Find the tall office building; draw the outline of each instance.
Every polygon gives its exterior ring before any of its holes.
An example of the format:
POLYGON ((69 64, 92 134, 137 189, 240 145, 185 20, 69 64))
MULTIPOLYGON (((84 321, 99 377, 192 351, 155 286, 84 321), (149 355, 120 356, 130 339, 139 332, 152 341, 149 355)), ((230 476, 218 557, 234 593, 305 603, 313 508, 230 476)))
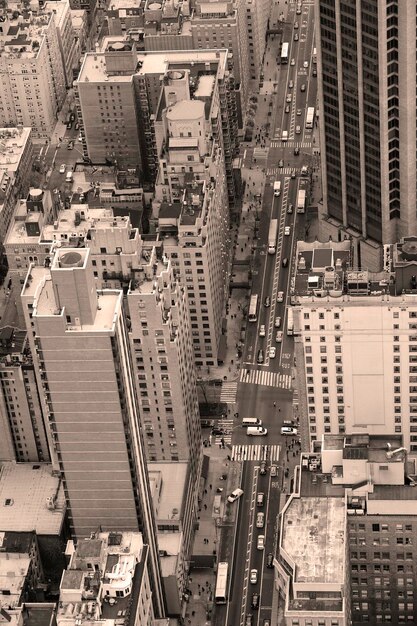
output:
POLYGON ((32 140, 44 143, 51 135, 56 123, 58 112, 65 98, 65 75, 55 18, 53 12, 32 12, 20 7, 21 11, 6 10, 0 25, 0 126, 19 126, 32 127, 32 140))
POLYGON ((48 422, 56 458, 55 462, 61 473, 67 502, 71 533, 77 538, 87 537, 98 529, 141 531, 150 550, 150 565, 156 613, 162 616, 164 607, 153 513, 138 410, 136 401, 127 327, 122 304, 123 293, 119 290, 96 290, 90 249, 56 248, 48 268, 31 266, 22 291, 22 300, 39 386, 43 391, 43 409, 48 422))
POLYGON ((402 434, 404 445, 413 453, 417 452, 417 297, 416 292, 417 260, 417 240, 414 236, 386 249, 386 271, 377 273, 353 270, 351 264, 351 241, 324 244, 298 242, 296 275, 292 298, 296 339, 297 373, 301 378, 301 385, 306 391, 304 410, 308 416, 310 437, 312 441, 326 433, 364 433, 380 435, 388 432, 402 434))
POLYGON ((326 436, 316 443, 311 453, 303 454, 294 476, 294 488, 281 513, 278 535, 278 554, 274 562, 277 587, 282 597, 283 626, 373 626, 380 623, 403 624, 415 624, 417 620, 417 607, 414 599, 417 592, 415 531, 417 522, 416 507, 416 472, 415 459, 408 456, 400 436, 386 434, 380 437, 364 435, 326 436))
POLYGON ((416 105, 416 3, 399 0, 316 0, 316 24, 318 59, 320 131, 323 172, 323 204, 320 222, 321 240, 326 240, 330 234, 335 239, 347 233, 355 242, 355 266, 377 270, 381 267, 381 244, 393 243, 417 230, 416 205, 416 105))

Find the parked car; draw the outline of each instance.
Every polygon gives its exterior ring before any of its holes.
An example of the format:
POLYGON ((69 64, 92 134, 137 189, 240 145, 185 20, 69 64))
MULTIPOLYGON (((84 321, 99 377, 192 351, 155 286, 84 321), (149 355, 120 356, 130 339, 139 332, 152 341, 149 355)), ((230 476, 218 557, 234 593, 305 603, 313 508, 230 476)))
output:
POLYGON ((278 331, 276 334, 276 343, 281 343, 283 338, 283 333, 282 331, 278 331))
POLYGON ((285 112, 286 114, 290 113, 290 106, 288 103, 285 108, 285 112))
POLYGON ((246 614, 245 622, 245 626, 253 626, 253 615, 251 614, 246 614))
POLYGON ((268 296, 267 295, 264 301, 264 305, 266 308, 270 307, 271 303, 271 298, 268 296))
POLYGON ((275 322, 274 324, 275 328, 279 328, 281 325, 281 318, 282 317, 278 316, 275 318, 275 322))
POLYGON ((290 93, 288 93, 286 97, 286 101, 287 103, 291 103, 292 101, 292 94, 290 93))
POLYGON ((278 303, 282 303, 284 300, 284 293, 283 291, 279 291, 277 295, 277 301, 278 303))
POLYGON ((265 337, 266 333, 266 329, 265 325, 261 325, 260 327, 259 334, 260 337, 265 337))
POLYGON ((258 570, 256 569, 251 569, 250 574, 250 583, 252 584, 256 584, 258 579, 258 570))
POLYGON ((258 512, 256 518, 256 527, 259 528, 263 528, 264 526, 264 513, 262 512, 258 512))
POLYGON ((242 496, 244 492, 241 488, 237 488, 229 495, 227 499, 229 503, 233 503, 237 500, 242 496))
POLYGON ((285 226, 284 230, 284 234, 285 236, 289 236, 291 233, 291 227, 289 226, 285 226))
POLYGON ((263 492, 261 492, 257 494, 257 505, 258 507, 262 507, 264 504, 264 499, 265 497, 263 492))
POLYGON ((264 550, 265 544, 265 535, 261 534, 262 535, 258 535, 257 542, 257 549, 260 550, 264 550))

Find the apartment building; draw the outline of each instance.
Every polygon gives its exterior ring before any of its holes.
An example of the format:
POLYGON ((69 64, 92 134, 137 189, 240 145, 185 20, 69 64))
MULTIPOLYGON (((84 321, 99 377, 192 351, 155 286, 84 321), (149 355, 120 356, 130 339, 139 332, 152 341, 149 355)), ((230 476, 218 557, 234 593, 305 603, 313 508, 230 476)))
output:
POLYGON ((267 36, 268 21, 270 16, 271 4, 268 0, 244 0, 243 6, 246 13, 246 23, 248 44, 250 75, 250 80, 259 80, 261 71, 266 44, 267 36))
POLYGON ((318 65, 320 125, 323 189, 323 205, 320 222, 320 240, 325 241, 330 234, 334 239, 346 233, 353 238, 358 265, 377 271, 382 267, 382 244, 390 244, 416 232, 416 78, 415 63, 416 35, 411 25, 416 23, 417 11, 415 4, 396 0, 373 0, 354 4, 349 0, 316 0, 315 6, 318 65))
POLYGON ((145 626, 152 626, 154 622, 152 603, 152 591, 149 572, 149 550, 140 532, 99 532, 79 542, 76 547, 70 541, 67 547, 67 554, 70 558, 69 566, 63 573, 60 589, 60 600, 56 617, 58 626, 75 626, 81 622, 84 626, 116 626, 124 624, 138 624, 145 626))
POLYGON ((415 460, 408 456, 399 436, 386 434, 380 436, 358 435, 326 435, 314 445, 312 453, 302 455, 294 476, 294 490, 281 513, 278 542, 278 555, 274 562, 277 586, 284 601, 284 626, 333 626, 387 623, 415 623, 417 616, 414 598, 417 590, 417 582, 414 565, 416 554, 413 530, 416 523, 415 460))
POLYGON ((78 67, 79 60, 81 52, 81 48, 72 23, 72 12, 70 6, 69 0, 48 0, 45 4, 43 9, 46 13, 50 12, 54 14, 57 31, 58 39, 65 76, 65 83, 67 88, 71 88, 74 78, 74 72, 78 67))
POLYGON ((32 128, 32 140, 37 143, 44 143, 51 135, 56 123, 57 115, 65 97, 65 72, 62 58, 54 13, 28 11, 22 7, 19 11, 7 10, 0 26, 0 126, 20 126, 32 128))
POLYGON ((9 327, 0 329, 0 409, 1 429, 0 460, 15 460, 19 462, 41 462, 50 460, 49 445, 41 408, 37 383, 27 339, 27 333, 9 327))
POLYGON ((403 443, 411 453, 417 451, 417 332, 416 277, 417 273, 416 238, 411 237, 385 249, 385 271, 377 273, 353 269, 351 242, 330 242, 326 244, 297 242, 297 265, 294 290, 291 297, 294 308, 294 332, 296 336, 297 372, 303 380, 302 386, 306 389, 306 407, 311 442, 325 433, 357 433, 380 434, 391 432, 403 435, 403 443))
POLYGON ((26 195, 28 191, 33 159, 33 155, 32 132, 30 128, 0 128, 0 242, 3 243, 12 218, 13 212, 18 198, 26 195))
POLYGON ((164 614, 164 603, 160 577, 154 520, 133 378, 126 320, 122 305, 122 290, 96 290, 90 249, 86 248, 57 248, 51 256, 49 267, 31 266, 22 290, 22 301, 27 327, 31 335, 31 347, 39 386, 43 389, 42 408, 49 424, 66 498, 71 532, 76 539, 88 536, 98 528, 135 532, 141 529, 149 547, 154 606, 157 615, 164 614))
POLYGON ((238 135, 236 101, 233 85, 233 78, 228 69, 228 54, 226 50, 171 51, 155 52, 138 52, 134 43, 108 37, 103 44, 104 51, 85 55, 76 85, 78 117, 81 123, 85 140, 84 152, 94 162, 116 161, 118 165, 137 169, 143 180, 155 183, 159 165, 159 155, 155 127, 155 122, 160 120, 167 105, 165 97, 164 84, 172 73, 189 73, 192 98, 204 100, 206 94, 194 94, 194 85, 202 83, 201 76, 208 74, 213 76, 214 81, 208 102, 211 106, 213 131, 221 148, 226 170, 229 202, 233 202, 236 190, 233 172, 233 161, 238 149, 238 135))

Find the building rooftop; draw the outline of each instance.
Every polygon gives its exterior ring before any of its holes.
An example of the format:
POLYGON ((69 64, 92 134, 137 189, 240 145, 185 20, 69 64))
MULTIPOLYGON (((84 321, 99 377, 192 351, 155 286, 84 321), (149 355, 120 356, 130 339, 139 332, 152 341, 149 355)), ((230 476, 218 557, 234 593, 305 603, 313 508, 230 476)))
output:
POLYGON ((149 464, 148 469, 151 482, 152 480, 152 474, 159 473, 162 475, 162 487, 160 491, 158 502, 155 502, 155 508, 157 511, 157 521, 168 520, 181 520, 184 497, 184 492, 187 485, 188 469, 188 463, 184 461, 175 463, 163 462, 153 462, 149 464))
POLYGON ((1 465, 0 476, 0 530, 7 531, 25 532, 35 530, 38 535, 60 535, 65 516, 66 507, 63 487, 59 478, 53 475, 52 465, 42 463, 35 464, 27 463, 17 464, 13 462, 6 462, 1 465))
POLYGON ((0 553, 0 588, 2 592, 0 595, 0 607, 15 607, 20 604, 22 593, 27 575, 31 564, 31 557, 15 553, 0 553), (6 589, 8 593, 5 593, 6 589))
POLYGON ((24 60, 36 58, 42 45, 52 17, 52 13, 34 13, 31 11, 24 9, 20 12, 8 10, 6 20, 3 25, 3 32, 0 36, 0 41, 2 45, 0 49, 0 57, 6 58, 9 63, 13 59, 24 60))
POLYGON ((294 582, 325 583, 344 584, 345 536, 345 503, 344 498, 330 497, 303 497, 301 498, 292 498, 283 516, 281 545, 295 564, 295 571, 294 582))
POLYGON ((23 152, 30 137, 31 132, 31 128, 0 128, 0 170, 6 171, 9 173, 14 172, 18 169, 23 152))

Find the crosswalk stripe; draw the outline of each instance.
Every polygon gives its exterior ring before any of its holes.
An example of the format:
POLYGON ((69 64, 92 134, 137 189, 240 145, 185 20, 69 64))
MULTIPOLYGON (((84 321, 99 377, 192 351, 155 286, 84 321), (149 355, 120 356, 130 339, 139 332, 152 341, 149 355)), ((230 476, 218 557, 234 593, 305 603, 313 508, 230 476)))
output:
POLYGON ((263 370, 252 369, 248 370, 241 370, 240 381, 244 383, 264 386, 281 387, 279 388, 291 389, 291 375, 263 370))
POLYGON ((271 141, 270 147, 273 148, 279 148, 288 147, 293 148, 297 146, 300 148, 310 148, 312 147, 312 143, 313 142, 309 141, 298 142, 295 138, 285 142, 281 141, 276 138, 273 138, 275 139, 271 141))
POLYGON ((239 461, 260 461, 266 459, 272 462, 278 462, 280 458, 280 446, 276 444, 274 445, 265 445, 257 444, 253 445, 245 444, 233 445, 231 456, 232 460, 239 461))
POLYGON ((220 397, 220 402, 230 403, 234 403, 236 401, 236 397, 238 382, 223 382, 220 397))

